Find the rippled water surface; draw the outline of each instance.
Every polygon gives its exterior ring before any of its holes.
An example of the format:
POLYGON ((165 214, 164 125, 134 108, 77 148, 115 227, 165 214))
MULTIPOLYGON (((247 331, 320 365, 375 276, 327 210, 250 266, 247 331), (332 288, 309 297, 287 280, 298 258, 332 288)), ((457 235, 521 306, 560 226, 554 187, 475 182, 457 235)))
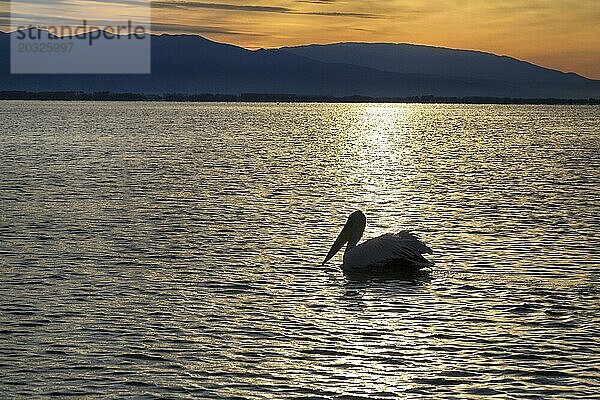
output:
POLYGON ((556 106, 90 103, 0 102, 0 391, 3 397, 87 395, 91 397, 238 398, 520 398, 598 398, 600 386, 600 108, 556 106), (365 237, 412 228, 435 252, 432 272, 407 281, 382 277, 355 279, 343 275, 340 255, 330 267, 319 266, 349 213, 361 208, 369 218, 365 237))

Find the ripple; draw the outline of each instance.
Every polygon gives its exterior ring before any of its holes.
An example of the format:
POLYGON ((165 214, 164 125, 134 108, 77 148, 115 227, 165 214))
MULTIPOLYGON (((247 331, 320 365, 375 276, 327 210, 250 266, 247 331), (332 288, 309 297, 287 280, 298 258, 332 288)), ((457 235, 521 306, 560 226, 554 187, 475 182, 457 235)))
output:
POLYGON ((329 399, 450 398, 596 398, 600 369, 599 318, 600 249, 598 191, 600 184, 600 109, 596 107, 314 104, 235 104, 2 102, 0 189, 0 390, 8 397, 226 398, 230 399, 299 398, 329 399), (362 208, 369 219, 366 238, 411 227, 434 249, 435 268, 420 276, 345 276, 338 265, 319 265, 348 213, 362 208))

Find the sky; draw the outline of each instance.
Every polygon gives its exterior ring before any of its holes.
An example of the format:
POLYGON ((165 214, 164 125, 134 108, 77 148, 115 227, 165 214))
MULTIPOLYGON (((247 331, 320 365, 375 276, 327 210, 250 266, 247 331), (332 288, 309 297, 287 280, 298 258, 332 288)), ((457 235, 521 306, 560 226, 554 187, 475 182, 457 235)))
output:
MULTIPOLYGON (((154 33, 194 33, 218 41, 253 49, 317 43, 330 43, 347 41, 408 43, 484 51, 510 56, 567 72, 573 71, 591 78, 600 79, 600 12, 600 0, 507 0, 501 1, 477 0, 215 0, 154 0, 152 4, 152 24, 154 33)), ((83 3, 96 5, 95 15, 101 15, 105 18, 122 18, 136 5, 148 6, 146 0, 35 0, 37 5, 54 1, 64 7, 55 9, 54 18, 61 19, 78 18, 77 6, 83 3)), ((0 0, 0 16, 7 17, 6 8, 7 0, 0 0)), ((13 0, 13 10, 15 3, 24 4, 29 0, 13 0)))

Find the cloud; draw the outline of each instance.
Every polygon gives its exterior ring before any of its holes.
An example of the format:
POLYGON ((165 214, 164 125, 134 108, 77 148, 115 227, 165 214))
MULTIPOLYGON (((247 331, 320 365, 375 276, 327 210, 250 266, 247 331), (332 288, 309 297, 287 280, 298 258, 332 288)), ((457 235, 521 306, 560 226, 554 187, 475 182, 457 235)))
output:
POLYGON ((179 1, 175 2, 163 1, 152 1, 152 8, 181 8, 185 9, 196 8, 202 8, 220 10, 240 11, 251 12, 259 12, 282 13, 292 12, 294 10, 284 7, 249 5, 238 5, 222 3, 210 3, 190 1, 179 1))
POLYGON ((346 17, 367 18, 384 18, 380 15, 374 14, 361 13, 347 12, 294 12, 294 14, 303 15, 325 16, 334 17, 346 17))
POLYGON ((336 0, 297 0, 298 3, 320 4, 332 4, 338 1, 336 0))
MULTIPOLYGON (((301 11, 287 7, 275 6, 251 5, 240 5, 224 3, 211 3, 191 1, 152 1, 152 8, 181 9, 195 9, 199 8, 215 10, 246 12, 277 13, 284 14, 322 16, 329 17, 343 17, 366 18, 380 18, 380 15, 356 12, 328 11, 301 11)), ((312 0, 320 4, 333 4, 336 0, 312 0)))

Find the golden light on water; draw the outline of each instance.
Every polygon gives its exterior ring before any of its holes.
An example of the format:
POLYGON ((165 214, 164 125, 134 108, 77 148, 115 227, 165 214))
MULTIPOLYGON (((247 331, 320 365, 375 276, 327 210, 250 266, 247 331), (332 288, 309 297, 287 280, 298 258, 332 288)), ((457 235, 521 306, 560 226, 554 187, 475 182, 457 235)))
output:
POLYGON ((390 397, 469 398, 518 396, 574 398, 587 396, 600 374, 591 366, 599 349, 594 340, 600 321, 594 305, 600 301, 598 286, 597 184, 599 177, 598 107, 570 106, 399 105, 319 104, 32 102, 2 102, 6 125, 0 126, 2 136, 0 244, 2 270, 0 320, 5 344, 0 360, 8 378, 0 378, 1 393, 55 396, 116 395, 131 393, 152 397, 252 398, 313 397, 390 397), (385 276, 356 278, 342 272, 340 256, 327 266, 320 265, 350 210, 362 209, 368 217, 366 238, 407 228, 416 232, 434 251, 432 272, 404 279, 385 276))
MULTIPOLYGON (((349 129, 353 136, 353 140, 348 143, 349 151, 353 153, 356 161, 350 171, 351 181, 355 182, 366 193, 362 199, 362 204, 356 204, 357 208, 375 209, 388 206, 393 202, 398 208, 410 212, 411 208, 410 197, 402 193, 411 191, 412 182, 417 173, 411 150, 420 146, 418 137, 414 137, 412 130, 415 120, 421 119, 421 112, 420 107, 384 104, 358 106, 352 109, 349 117, 352 122, 349 129), (400 184, 390 185, 391 180, 400 184)), ((373 235, 384 233, 396 216, 392 214, 376 221, 368 228, 373 235)))

